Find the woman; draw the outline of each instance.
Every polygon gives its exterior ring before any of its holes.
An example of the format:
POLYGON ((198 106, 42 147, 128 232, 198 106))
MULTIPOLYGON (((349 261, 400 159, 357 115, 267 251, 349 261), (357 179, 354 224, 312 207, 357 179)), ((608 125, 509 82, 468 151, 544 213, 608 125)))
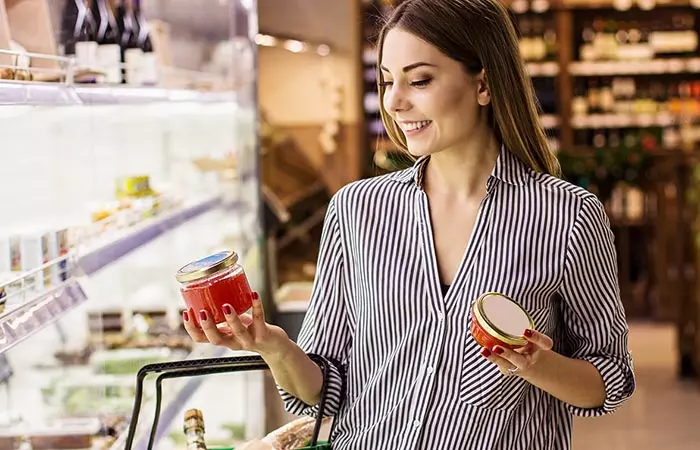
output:
POLYGON ((320 354, 332 364, 328 414, 337 416, 333 439, 335 449, 570 449, 572 415, 594 416, 612 412, 633 393, 635 383, 627 344, 628 328, 619 296, 613 238, 603 207, 594 195, 556 178, 560 171, 539 122, 533 90, 519 54, 516 33, 505 8, 496 0, 405 0, 384 26, 379 42, 379 82, 384 123, 393 141, 418 159, 410 169, 352 183, 338 192, 329 204, 311 302, 297 346, 279 328, 265 324, 259 300, 254 305, 252 316, 228 316, 233 336, 222 336, 209 321, 199 330, 184 318, 194 340, 259 352, 269 364, 290 412, 312 415, 319 400, 321 372, 305 353, 320 354), (468 332, 470 302, 492 290, 516 299, 533 317, 537 329, 522 331, 531 344, 520 353, 502 348, 481 349, 468 332))

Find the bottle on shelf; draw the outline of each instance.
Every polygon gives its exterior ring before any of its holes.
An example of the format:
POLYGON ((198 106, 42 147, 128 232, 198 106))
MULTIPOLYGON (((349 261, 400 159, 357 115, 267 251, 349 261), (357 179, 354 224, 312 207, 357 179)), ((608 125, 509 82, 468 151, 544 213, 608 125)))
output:
POLYGON ((68 0, 65 5, 62 15, 61 31, 62 55, 75 57, 77 66, 83 68, 90 68, 97 65, 97 57, 98 47, 96 33, 96 24, 88 0, 68 0))
POLYGON ((205 432, 205 425, 202 411, 197 409, 190 409, 185 412, 184 419, 183 429, 187 442, 187 450, 207 450, 207 448, 204 436, 205 432))
POLYGON ((119 84, 122 80, 122 74, 120 66, 121 62, 121 54, 119 30, 112 3, 110 0, 93 0, 92 9, 96 18, 97 30, 96 34, 98 47, 97 54, 97 60, 100 67, 105 73, 105 82, 112 84, 119 84))
POLYGON ((138 46, 142 53, 139 79, 141 85, 151 86, 158 84, 159 78, 159 66, 157 56, 154 51, 151 33, 151 29, 142 7, 142 0, 135 0, 135 18, 138 24, 139 33, 137 38, 138 46))
POLYGON ((138 23, 134 15, 134 6, 132 0, 120 0, 116 9, 116 15, 120 36, 121 58, 124 65, 123 76, 123 83, 138 85, 139 83, 138 76, 140 69, 143 51, 138 47, 138 23))

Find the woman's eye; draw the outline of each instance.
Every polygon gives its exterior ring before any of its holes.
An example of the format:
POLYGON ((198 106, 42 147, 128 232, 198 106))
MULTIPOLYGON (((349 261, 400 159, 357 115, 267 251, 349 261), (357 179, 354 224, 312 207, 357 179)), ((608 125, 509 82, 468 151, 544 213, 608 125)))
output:
POLYGON ((388 87, 394 84, 390 81, 383 81, 378 84, 382 87, 388 87))
POLYGON ((423 79, 425 80, 420 80, 412 82, 410 84, 415 87, 424 87, 428 85, 432 80, 430 79, 423 79))

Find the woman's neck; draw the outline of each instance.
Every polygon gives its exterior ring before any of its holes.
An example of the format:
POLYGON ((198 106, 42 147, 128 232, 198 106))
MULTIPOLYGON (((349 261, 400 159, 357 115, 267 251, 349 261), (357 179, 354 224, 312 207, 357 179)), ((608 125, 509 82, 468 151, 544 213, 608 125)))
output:
POLYGON ((461 146, 443 150, 431 155, 425 170, 424 185, 426 192, 449 196, 458 199, 469 199, 477 196, 482 198, 486 191, 486 183, 496 163, 500 150, 500 144, 493 134, 488 135, 481 139, 473 139, 461 146))

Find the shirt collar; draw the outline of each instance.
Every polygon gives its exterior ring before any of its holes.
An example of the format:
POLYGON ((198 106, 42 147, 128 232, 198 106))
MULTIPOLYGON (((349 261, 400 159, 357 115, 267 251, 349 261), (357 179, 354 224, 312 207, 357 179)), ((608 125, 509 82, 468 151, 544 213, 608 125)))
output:
MULTIPOLYGON (((520 161, 518 157, 504 147, 502 147, 490 177, 489 180, 495 179, 505 183, 517 186, 525 185, 528 181, 530 170, 525 164, 520 161)), ((406 183, 413 182, 417 187, 422 188, 422 181, 425 169, 429 160, 429 156, 423 156, 416 160, 412 167, 392 174, 391 179, 399 182, 406 183)))

